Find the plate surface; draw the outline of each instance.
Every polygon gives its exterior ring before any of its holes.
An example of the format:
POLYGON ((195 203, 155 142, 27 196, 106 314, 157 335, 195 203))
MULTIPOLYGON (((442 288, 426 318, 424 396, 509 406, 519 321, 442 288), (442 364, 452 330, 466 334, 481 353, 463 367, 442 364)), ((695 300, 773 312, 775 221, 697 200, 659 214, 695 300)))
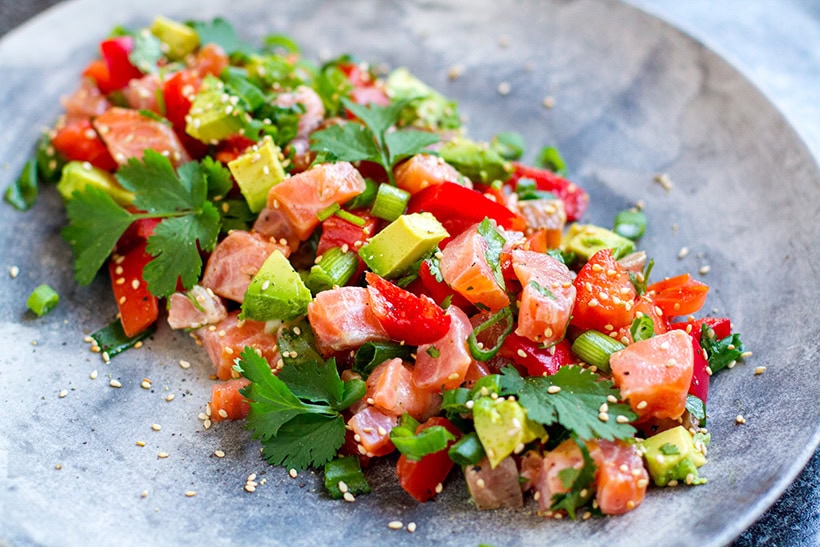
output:
POLYGON ((148 0, 123 8, 102 0, 87 0, 60 5, 0 41, 0 70, 5 76, 0 95, 1 187, 15 177, 41 131, 60 112, 59 97, 73 90, 82 67, 95 55, 96 42, 116 24, 143 26, 159 13, 180 19, 227 16, 250 41, 267 33, 284 32, 298 39, 308 55, 345 53, 393 67, 403 66, 459 102, 473 136, 484 140, 505 129, 523 134, 532 153, 545 144, 557 144, 569 162, 571 177, 592 195, 587 221, 609 225, 615 212, 644 200, 650 228, 641 244, 656 261, 655 278, 711 266, 703 280, 713 286, 707 308, 731 317, 755 357, 714 378, 709 408, 712 443, 705 487, 652 491, 639 509, 623 517, 577 522, 543 520, 525 511, 474 512, 460 480, 451 480, 438 500, 418 506, 395 485, 388 465, 375 466, 370 475, 377 491, 349 505, 324 498, 319 475, 305 472, 296 479, 265 464, 240 424, 222 424, 205 431, 196 417, 211 394, 207 357, 187 336, 163 328, 140 350, 123 354, 105 366, 81 338, 111 320, 116 312, 103 276, 85 289, 73 284, 71 252, 58 234, 65 217, 55 191, 47 188, 33 212, 21 215, 4 205, 0 220, 1 267, 19 266, 19 277, 0 276, 0 540, 14 544, 78 545, 103 543, 332 544, 601 544, 721 544, 729 541, 766 509, 801 468, 818 443, 820 385, 811 373, 819 356, 817 323, 820 195, 818 167, 795 134, 757 90, 717 56, 660 21, 624 5, 608 1, 337 2, 316 0, 296 3, 208 0, 193 6, 183 0, 148 0), (38 320, 25 311, 25 297, 40 282, 49 282, 62 296, 60 307, 38 320), (267 480, 253 495, 242 489, 251 472, 267 480), (652 181, 654 173, 669 173, 675 187, 667 193, 652 181), (393 519, 418 524, 415 534, 387 529, 393 519), (456 64, 464 66, 463 77, 449 81, 446 70, 456 64), (543 108, 544 96, 556 97, 554 109, 543 108), (140 388, 143 377, 154 381, 151 391, 140 388), (756 365, 768 367, 762 377, 751 374, 756 365), (509 95, 497 91, 501 81, 510 84, 509 95), (744 427, 734 424, 739 413, 748 419, 744 427), (691 250, 684 260, 676 257, 683 246, 691 250), (109 378, 119 379, 122 389, 110 388, 109 378), (193 364, 186 370, 177 365, 182 358, 193 364))

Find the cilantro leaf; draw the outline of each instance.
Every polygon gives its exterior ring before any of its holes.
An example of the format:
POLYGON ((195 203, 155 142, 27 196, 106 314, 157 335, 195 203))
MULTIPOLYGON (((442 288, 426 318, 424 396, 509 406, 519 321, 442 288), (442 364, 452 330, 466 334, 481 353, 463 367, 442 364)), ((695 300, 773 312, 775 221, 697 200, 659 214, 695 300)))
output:
POLYGON ((135 194, 134 206, 152 213, 165 213, 173 211, 193 210, 200 206, 207 193, 207 184, 198 163, 193 161, 179 168, 179 177, 168 158, 156 151, 150 149, 145 151, 142 161, 132 156, 117 172, 116 177, 122 186, 135 194))
POLYGON ((624 414, 630 421, 637 417, 627 405, 606 403, 608 395, 619 397, 619 392, 610 380, 604 380, 597 374, 578 366, 566 366, 560 368, 554 375, 522 378, 515 369, 508 367, 502 371, 501 382, 501 395, 515 395, 526 410, 529 418, 545 426, 557 424, 576 434, 582 440, 601 438, 609 440, 629 438, 635 433, 635 428, 627 423, 623 424, 617 422, 613 417, 624 414), (609 407, 609 413, 612 418, 604 422, 599 419, 599 408, 605 402, 609 407), (560 391, 553 393, 547 393, 551 386, 559 387, 560 391))
POLYGON ((228 168, 220 162, 215 160, 210 156, 206 156, 201 162, 201 169, 206 181, 208 198, 225 195, 233 188, 232 176, 228 168))
POLYGON ((134 215, 123 209, 104 190, 88 185, 82 192, 76 190, 66 206, 67 213, 70 223, 60 231, 63 237, 69 244, 75 257, 74 271, 77 283, 88 286, 111 253, 118 240, 132 222, 134 215))
POLYGON ((702 347, 706 352, 709 366, 713 374, 725 368, 730 368, 742 355, 744 351, 744 347, 742 342, 738 333, 734 333, 729 336, 719 340, 714 337, 714 332, 705 324, 703 324, 700 343, 702 347))
POLYGON ((561 470, 558 474, 563 486, 570 490, 565 493, 553 495, 550 510, 565 510, 573 520, 576 516, 574 510, 585 505, 591 498, 592 486, 597 468, 584 443, 576 438, 574 440, 580 449, 583 457, 583 465, 580 469, 570 468, 561 470))
POLYGON ((311 135, 312 143, 311 150, 330 152, 337 160, 353 162, 363 160, 376 161, 380 160, 379 148, 374 140, 371 132, 366 128, 358 124, 349 122, 341 125, 334 125, 323 130, 315 132, 311 135))
POLYGON ((485 217, 478 227, 478 231, 487 243, 487 248, 485 255, 488 263, 493 272, 494 279, 499 286, 505 288, 505 282, 501 269, 500 258, 506 240, 495 228, 489 218, 485 217))
POLYGON ((186 289, 197 283, 203 265, 199 250, 210 251, 214 249, 219 233, 220 214, 212 203, 206 202, 202 206, 199 214, 166 219, 156 226, 153 233, 148 239, 146 251, 154 257, 144 268, 143 276, 151 293, 159 297, 165 297, 175 293, 179 278, 186 289))
POLYGON ((133 49, 128 55, 129 61, 142 72, 146 74, 159 72, 158 62, 163 58, 162 44, 159 39, 149 32, 139 32, 133 35, 134 45, 133 49))
POLYGON ((391 166, 401 160, 417 153, 421 150, 439 141, 439 137, 435 133, 413 130, 403 130, 385 134, 384 144, 386 145, 388 156, 388 162, 391 166))
POLYGON ((189 23, 196 31, 199 36, 201 44, 213 43, 222 47, 228 55, 238 52, 247 54, 254 52, 254 47, 239 39, 233 27, 228 21, 223 18, 218 17, 209 22, 195 21, 189 23))
POLYGON ((339 378, 333 358, 323 363, 286 364, 278 377, 273 374, 266 359, 260 356, 248 346, 241 354, 235 369, 252 382, 240 391, 249 400, 250 408, 246 423, 256 439, 260 439, 263 445, 263 455, 270 463, 300 469, 320 466, 335 457, 345 438, 345 423, 340 412, 361 398, 365 392, 365 383, 360 380, 343 381, 339 378))
POLYGON ((313 414, 303 414, 294 418, 281 427, 276 437, 262 441, 262 455, 271 464, 299 470, 314 467, 322 466, 336 457, 338 449, 344 442, 346 432, 344 420, 340 415, 332 416, 313 414))

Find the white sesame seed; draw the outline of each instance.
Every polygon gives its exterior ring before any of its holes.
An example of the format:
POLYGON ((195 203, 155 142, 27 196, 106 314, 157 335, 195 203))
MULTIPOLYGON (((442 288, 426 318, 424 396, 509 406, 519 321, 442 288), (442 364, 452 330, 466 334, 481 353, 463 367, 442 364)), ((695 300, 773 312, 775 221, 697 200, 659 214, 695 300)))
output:
POLYGON ((560 392, 561 391, 561 387, 556 385, 552 385, 548 387, 547 392, 550 394, 556 394, 560 392))
POLYGON ((682 259, 686 257, 689 253, 689 249, 687 247, 683 247, 679 250, 678 255, 677 255, 679 259, 682 259))
POLYGON ((764 366, 759 366, 754 369, 754 374, 757 375, 761 375, 766 371, 766 367, 764 366))
POLYGON ((436 494, 440 494, 443 490, 443 485, 442 483, 438 483, 435 488, 435 492, 436 494))
POLYGON ((551 109, 555 106, 556 102, 556 99, 552 96, 546 96, 542 101, 542 103, 543 107, 547 109, 551 109))
POLYGON ((68 394, 68 390, 64 389, 58 393, 59 398, 63 398, 67 396, 68 394))
POLYGON ((185 360, 180 360, 179 363, 180 367, 184 369, 188 369, 191 367, 191 363, 185 360))
POLYGON ((355 497, 349 492, 347 492, 343 494, 343 497, 344 501, 351 503, 355 501, 355 497))
POLYGON ((168 403, 169 402, 173 401, 175 397, 175 394, 171 393, 165 397, 165 399, 168 403))
POLYGON ((244 486, 244 490, 248 492, 248 493, 252 493, 256 491, 256 486, 252 483, 246 483, 244 486))
POLYGON ((139 440, 135 442, 136 446, 143 447, 146 445, 145 441, 139 440))
POLYGON ((154 423, 151 425, 151 429, 154 431, 159 431, 161 430, 161 426, 158 424, 154 423))
POLYGON ((619 415, 617 416, 616 417, 616 423, 620 424, 624 424, 629 423, 629 418, 623 415, 619 415))
POLYGON ((504 82, 499 83, 497 90, 497 92, 501 95, 507 95, 509 94, 511 90, 511 86, 509 82, 504 81, 504 82))
POLYGON ((150 380, 148 379, 143 379, 141 383, 141 387, 144 389, 150 389, 152 386, 152 384, 150 380))
POLYGON ((636 406, 635 408, 639 410, 645 409, 648 405, 647 401, 643 400, 645 401, 640 401, 636 406))
POLYGON ((711 269, 712 268, 708 265, 705 265, 701 267, 700 266, 699 273, 702 275, 706 275, 711 269))
POLYGON ((160 459, 164 459, 168 458, 169 454, 166 452, 159 452, 156 456, 160 459))
POLYGON ((186 491, 185 494, 186 497, 192 497, 196 496, 196 492, 194 491, 186 491))
POLYGON ((745 417, 741 415, 737 415, 735 420, 737 424, 741 424, 741 425, 746 423, 746 421, 745 417))
POLYGON ((120 388, 123 386, 122 385, 119 381, 115 379, 111 379, 109 383, 110 386, 114 388, 120 388))
POLYGON ((464 70, 464 66, 459 64, 451 66, 448 70, 447 75, 450 80, 454 80, 458 78, 463 74, 464 70))
POLYGON ((291 468, 288 472, 289 476, 294 479, 297 478, 298 474, 297 470, 293 468, 291 468))
POLYGON ((348 486, 345 482, 340 480, 337 485, 338 488, 340 492, 345 493, 349 491, 349 487, 348 486))
POLYGON ((228 412, 224 409, 219 409, 218 413, 221 418, 228 418, 228 412))
POLYGON ((13 265, 8 268, 8 270, 9 276, 13 279, 17 278, 19 274, 20 270, 18 266, 13 265))
POLYGON ((213 454, 218 458, 224 458, 225 456, 225 452, 221 450, 218 449, 213 452, 213 454))
POLYGON ((391 529, 394 530, 398 530, 403 528, 403 523, 400 521, 390 521, 387 526, 391 529))
POLYGON ((416 523, 414 522, 409 522, 406 528, 409 533, 413 533, 416 531, 417 527, 416 523))

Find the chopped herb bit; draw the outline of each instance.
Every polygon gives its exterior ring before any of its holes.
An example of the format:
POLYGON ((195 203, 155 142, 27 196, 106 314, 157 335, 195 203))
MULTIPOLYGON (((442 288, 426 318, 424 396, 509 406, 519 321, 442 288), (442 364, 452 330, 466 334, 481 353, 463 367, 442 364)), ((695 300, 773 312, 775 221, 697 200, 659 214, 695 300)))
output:
POLYGON ((634 342, 646 340, 654 336, 654 322, 648 315, 643 315, 640 317, 636 317, 633 321, 630 327, 630 333, 634 342))
POLYGON ((669 443, 665 443, 659 448, 660 452, 664 455, 672 455, 679 454, 680 450, 678 446, 674 444, 669 443))
POLYGON ((116 319, 106 326, 90 335, 99 348, 100 352, 111 358, 134 346, 154 333, 157 325, 152 325, 147 329, 132 337, 128 337, 125 333, 120 319, 116 319))
POLYGON ((59 294, 53 288, 46 284, 41 284, 30 294, 27 300, 27 307, 39 317, 44 315, 52 310, 59 303, 59 294))
POLYGON ((548 146, 541 149, 537 157, 536 162, 541 166, 563 177, 567 177, 567 169, 565 160, 558 149, 552 146, 548 146))

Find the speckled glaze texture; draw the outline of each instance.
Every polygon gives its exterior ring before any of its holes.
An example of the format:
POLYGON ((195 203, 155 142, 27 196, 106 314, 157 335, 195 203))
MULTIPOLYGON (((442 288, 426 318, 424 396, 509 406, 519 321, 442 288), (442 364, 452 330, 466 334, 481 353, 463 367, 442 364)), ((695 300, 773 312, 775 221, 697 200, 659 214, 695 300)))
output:
POLYGON ((116 313, 104 275, 87 288, 73 284, 71 253, 58 232, 65 219, 57 193, 47 187, 33 211, 22 215, 3 205, 0 221, 0 433, 0 544, 25 545, 168 544, 265 545, 589 545, 720 545, 731 541, 774 501, 817 447, 820 387, 812 372, 819 357, 817 316, 820 222, 820 175, 815 161, 781 116, 756 89, 716 55, 669 26, 629 6, 607 0, 350 2, 312 0, 302 2, 145 0, 129 4, 92 0, 64 3, 0 41, 0 159, 0 186, 15 178, 41 131, 59 112, 59 97, 74 90, 80 69, 95 55, 95 44, 114 24, 145 25, 158 13, 181 19, 227 16, 250 41, 266 33, 287 32, 302 43, 308 55, 350 53, 391 67, 404 66, 460 103, 472 135, 484 139, 501 130, 519 131, 530 145, 529 160, 541 145, 556 144, 568 159, 571 177, 589 191, 593 201, 586 220, 609 225, 615 212, 643 200, 650 224, 642 245, 656 261, 658 277, 711 266, 703 281, 712 285, 707 308, 731 317, 755 357, 713 380, 709 409, 712 443, 705 487, 652 490, 641 508, 622 517, 575 522, 540 519, 532 510, 477 512, 470 505, 462 480, 449 480, 442 496, 419 506, 393 482, 390 464, 375 465, 367 472, 376 492, 349 505, 326 498, 318 474, 303 472, 295 479, 265 464, 241 424, 220 424, 206 431, 197 417, 211 394, 207 357, 186 335, 161 327, 142 349, 115 357, 108 366, 88 351, 83 335, 109 322, 116 313), (25 310, 25 297, 40 282, 49 282, 63 297, 58 309, 38 320, 25 310), (251 472, 267 481, 252 495, 242 489, 251 472), (386 527, 393 519, 418 525, 414 535, 386 527), (656 173, 668 173, 675 186, 668 192, 652 181, 656 173), (457 63, 465 68, 461 78, 449 81, 446 70, 457 63), (21 268, 16 280, 4 273, 11 264, 21 268), (543 97, 554 96, 554 109, 543 108, 543 97), (496 91, 502 81, 511 86, 507 96, 496 91), (755 366, 768 367, 764 376, 752 375, 755 366), (685 245, 691 253, 679 260, 678 250, 685 245), (152 389, 141 388, 143 377, 152 379, 152 389), (748 423, 735 425, 739 413, 748 423))

